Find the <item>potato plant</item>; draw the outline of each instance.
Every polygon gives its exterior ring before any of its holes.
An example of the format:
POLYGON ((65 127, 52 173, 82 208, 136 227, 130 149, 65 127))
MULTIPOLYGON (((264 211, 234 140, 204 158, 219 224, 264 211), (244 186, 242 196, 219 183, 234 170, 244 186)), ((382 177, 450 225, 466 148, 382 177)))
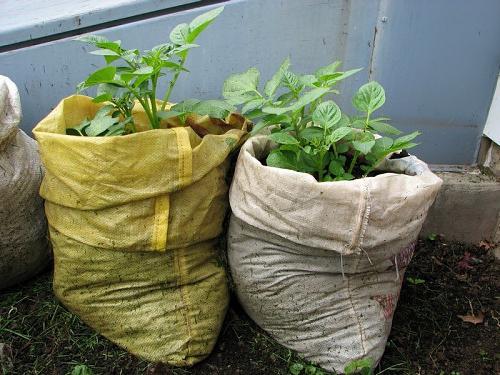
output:
POLYGON ((197 38, 215 19, 223 11, 223 7, 219 7, 197 17, 188 24, 184 23, 175 26, 169 36, 169 42, 155 46, 151 50, 141 51, 137 49, 124 49, 119 41, 111 41, 101 36, 91 35, 83 35, 78 40, 92 45, 98 49, 89 53, 96 55, 103 56, 106 66, 93 72, 78 87, 79 91, 97 86, 97 94, 92 101, 99 103, 108 103, 97 112, 93 119, 86 119, 76 126, 67 130, 67 134, 83 136, 111 136, 128 134, 135 132, 132 110, 137 100, 144 109, 152 129, 159 129, 161 120, 177 116, 183 123, 189 113, 193 113, 218 118, 224 118, 236 108, 220 100, 210 100, 202 101, 190 99, 168 108, 167 103, 182 71, 187 72, 184 66, 190 50, 199 46, 194 43, 197 38), (171 78, 162 101, 157 100, 157 88, 160 80, 166 77, 171 78))
POLYGON ((268 137, 278 145, 267 157, 266 161, 268 166, 288 169, 311 174, 320 182, 328 181, 351 180, 357 177, 367 176, 384 158, 396 151, 417 146, 411 141, 421 133, 415 132, 395 139, 401 132, 389 124, 387 117, 375 117, 373 113, 385 103, 385 93, 383 87, 375 81, 362 85, 352 99, 353 106, 360 114, 353 116, 346 115, 333 100, 329 99, 329 95, 340 93, 334 88, 344 79, 356 73, 361 69, 338 71, 341 62, 335 62, 319 69, 313 74, 300 75, 290 71, 290 60, 286 59, 275 74, 265 85, 263 91, 259 90, 259 71, 253 67, 243 73, 231 75, 224 83, 223 95, 230 105, 241 106, 241 112, 256 123, 252 132, 256 134, 266 128, 271 129, 268 137))

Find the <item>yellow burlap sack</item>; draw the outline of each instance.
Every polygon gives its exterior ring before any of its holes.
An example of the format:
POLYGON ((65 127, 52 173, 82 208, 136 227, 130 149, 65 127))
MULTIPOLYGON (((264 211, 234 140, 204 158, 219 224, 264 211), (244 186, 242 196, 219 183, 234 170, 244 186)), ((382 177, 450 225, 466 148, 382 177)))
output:
MULTIPOLYGON (((228 166, 227 157, 240 143, 246 132, 246 122, 240 117, 231 114, 226 123, 206 117, 189 117, 190 127, 176 127, 175 120, 161 124, 164 129, 151 130, 124 136, 104 137, 81 137, 65 135, 65 129, 76 125, 86 117, 91 118, 101 106, 84 96, 72 96, 63 100, 34 130, 46 171, 40 193, 46 201, 45 205, 55 257, 54 292, 61 302, 97 331, 134 354, 150 361, 168 363, 180 366, 191 365, 205 358, 214 347, 228 304, 228 293, 224 268, 218 259, 216 244, 227 207, 227 187, 225 176, 228 166)), ((138 129, 146 129, 143 107, 136 106, 133 113, 138 129)))

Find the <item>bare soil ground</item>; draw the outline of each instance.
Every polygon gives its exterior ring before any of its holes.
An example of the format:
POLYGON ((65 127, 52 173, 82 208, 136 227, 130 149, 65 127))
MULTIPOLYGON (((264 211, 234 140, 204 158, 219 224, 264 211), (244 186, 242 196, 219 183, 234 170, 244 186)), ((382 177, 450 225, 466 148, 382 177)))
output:
MULTIPOLYGON (((499 335, 500 321, 499 295, 500 271, 499 263, 495 261, 488 244, 479 247, 447 242, 441 239, 420 241, 414 258, 405 276, 405 281, 385 354, 374 374, 494 375, 500 373, 499 335)), ((7 374, 77 374, 116 374, 243 374, 247 375, 289 374, 292 366, 292 372, 308 375, 328 374, 318 368, 303 361, 294 353, 276 343, 253 323, 244 313, 234 297, 215 350, 207 360, 189 369, 177 369, 145 362, 127 353, 94 332, 57 302, 51 291, 51 272, 47 271, 27 284, 0 292, 0 371, 7 374)))

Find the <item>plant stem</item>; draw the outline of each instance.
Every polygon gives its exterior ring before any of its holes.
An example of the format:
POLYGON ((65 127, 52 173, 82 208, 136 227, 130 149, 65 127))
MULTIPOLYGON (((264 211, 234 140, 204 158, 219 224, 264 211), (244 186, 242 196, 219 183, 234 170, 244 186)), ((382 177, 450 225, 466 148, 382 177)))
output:
POLYGON ((294 130, 296 135, 296 138, 300 140, 300 125, 297 117, 297 112, 292 114, 292 121, 291 121, 293 125, 294 130))
POLYGON ((369 112, 367 112, 367 115, 364 128, 363 131, 363 132, 367 132, 366 131, 368 127, 369 122, 371 113, 369 112))
POLYGON ((159 128, 159 122, 157 114, 156 93, 157 86, 158 74, 154 74, 152 78, 152 92, 149 97, 151 104, 152 112, 152 116, 155 122, 154 121, 153 127, 155 128, 159 128))
POLYGON ((152 115, 151 108, 150 108, 147 100, 143 100, 139 94, 134 88, 129 85, 126 85, 126 87, 133 95, 139 102, 143 107, 148 118, 150 122, 150 126, 154 129, 156 128, 155 126, 156 124, 152 115))
POLYGON ((332 143, 332 145, 334 153, 336 159, 338 159, 338 155, 335 144, 336 143, 332 143))
POLYGON ((319 165, 318 170, 318 181, 321 182, 323 178, 324 171, 323 170, 323 162, 325 154, 325 152, 321 152, 320 155, 321 156, 319 165))
POLYGON ((352 175, 352 172, 356 162, 359 155, 359 152, 356 150, 355 149, 354 155, 351 161, 349 168, 348 173, 352 175))
MULTIPOLYGON (((164 111, 173 89, 180 74, 181 70, 182 69, 178 69, 174 75, 173 79, 170 81, 168 89, 165 94, 163 98, 163 103, 161 107, 161 111, 164 111)), ((183 68, 187 57, 187 53, 181 58, 180 67, 183 68)))

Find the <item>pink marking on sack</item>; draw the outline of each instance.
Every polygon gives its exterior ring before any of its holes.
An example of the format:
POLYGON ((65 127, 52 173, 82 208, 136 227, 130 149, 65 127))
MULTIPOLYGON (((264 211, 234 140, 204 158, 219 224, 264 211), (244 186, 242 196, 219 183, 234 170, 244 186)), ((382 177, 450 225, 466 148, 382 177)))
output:
POLYGON ((391 263, 392 261, 393 266, 396 266, 396 261, 399 268, 399 269, 403 269, 407 267, 409 264, 413 256, 415 250, 416 242, 417 241, 414 241, 404 248, 397 254, 395 258, 391 258, 391 263))
POLYGON ((381 305, 385 319, 387 320, 391 319, 394 313, 396 303, 398 296, 396 296, 392 294, 389 294, 385 295, 377 295, 370 298, 376 301, 381 305))

